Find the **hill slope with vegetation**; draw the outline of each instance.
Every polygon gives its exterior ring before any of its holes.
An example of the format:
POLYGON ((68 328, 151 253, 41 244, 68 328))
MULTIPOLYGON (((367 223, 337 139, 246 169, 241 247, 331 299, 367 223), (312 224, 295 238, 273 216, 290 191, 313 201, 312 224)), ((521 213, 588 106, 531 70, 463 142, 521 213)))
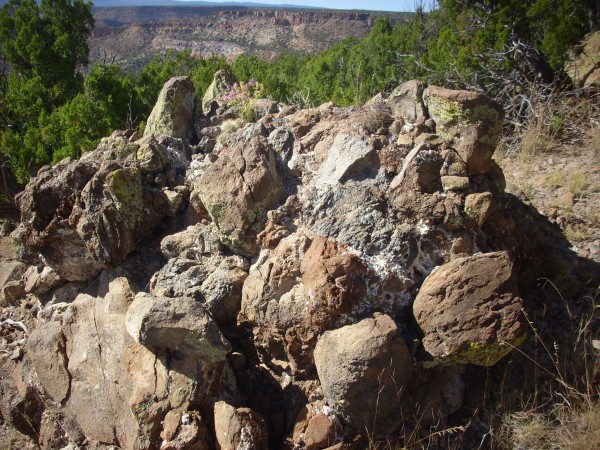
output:
MULTIPOLYGON (((318 335, 327 329, 333 346, 347 342, 331 330, 372 320, 388 340, 386 317, 363 318, 375 312, 387 313, 416 339, 402 344, 401 356, 419 359, 419 370, 405 376, 416 416, 401 424, 393 398, 381 400, 395 440, 377 441, 384 433, 362 436, 354 448, 473 448, 483 442, 488 448, 587 448, 600 445, 598 296, 600 174, 599 103, 597 87, 574 83, 563 70, 570 51, 586 34, 599 28, 597 2, 560 0, 500 1, 442 0, 432 13, 419 9, 407 23, 394 25, 379 19, 366 37, 346 40, 317 55, 283 54, 269 62, 254 56, 195 58, 189 50, 154 58, 136 74, 104 61, 84 70, 89 54, 87 37, 95 25, 89 4, 80 0, 12 0, 0 11, 0 38, 6 68, 0 91, 0 186, 5 215, 15 211, 15 195, 31 180, 18 202, 25 214, 19 237, 34 258, 41 252, 45 259, 18 276, 1 287, 3 295, 28 295, 26 302, 3 309, 3 358, 19 365, 27 328, 64 311, 54 304, 60 295, 75 297, 84 282, 100 303, 119 298, 125 306, 135 296, 154 302, 180 292, 211 302, 211 282, 197 289, 186 277, 218 278, 213 262, 228 273, 224 284, 243 302, 243 310, 197 312, 215 330, 214 355, 194 347, 205 359, 215 358, 246 382, 239 391, 250 396, 255 379, 271 396, 267 406, 254 396, 245 398, 281 436, 296 417, 278 417, 279 402, 308 400, 279 385, 305 388, 327 418, 316 382, 311 352, 318 335), (414 299, 433 265, 457 284, 443 264, 478 264, 478 248, 507 273, 504 251, 514 258, 520 298, 513 277, 498 289, 498 299, 510 293, 510 312, 519 318, 508 342, 518 348, 508 356, 488 339, 498 364, 482 369, 477 341, 445 372, 438 372, 418 350, 424 344, 433 355, 437 344, 433 325, 422 344, 411 316, 426 324, 432 308, 407 309, 406 292, 414 299), (179 75, 189 98, 207 96, 204 108, 187 111, 195 120, 193 132, 153 140, 163 123, 149 115, 165 82, 179 75), (434 104, 422 97, 455 100, 468 112, 478 108, 469 98, 506 111, 502 129, 461 128, 454 137, 434 104), (288 329, 283 316, 273 317, 270 307, 275 296, 284 303, 315 285, 333 314, 308 316, 288 329), (436 422, 421 424, 417 405, 429 397, 407 380, 418 380, 422 369, 430 386, 452 376, 434 400, 444 408, 442 431, 436 422), (483 151, 484 169, 465 164, 450 145, 468 147, 469 134, 499 142, 495 163, 483 151), (107 267, 136 282, 128 286, 95 277, 107 267), (238 211, 227 213, 224 198, 244 190, 269 197, 237 196, 238 211), (213 75, 223 68, 231 72, 216 90, 213 75), (288 296, 268 290, 277 283, 293 288, 288 296), (351 282, 360 275, 369 278, 373 291, 351 282), (150 247, 163 255, 145 253, 140 239, 154 239, 150 247), (179 228, 188 221, 196 225, 190 236, 179 228), (250 299, 264 300, 265 316, 250 299), (395 91, 405 80, 422 79, 425 84, 411 83, 395 91), (40 268, 55 266, 64 279, 40 268), (211 101, 212 88, 221 96, 216 106, 211 101), (205 245, 189 239, 201 231, 205 245), (265 258, 249 263, 260 248, 265 258), (409 271, 395 278, 385 270, 409 271), (360 253, 346 252, 344 245, 362 249, 360 253), (412 262, 409 266, 398 265, 396 257, 412 262), (256 345, 260 352, 250 353, 245 345, 256 345), (456 94, 441 87, 470 90, 456 94), (266 367, 255 360, 262 351, 266 367), (229 339, 237 350, 229 356, 229 339), (404 120, 409 105, 414 117, 404 120), (132 197, 133 208, 122 208, 132 197), (311 263, 325 258, 323 267, 311 263), (356 296, 370 301, 353 303, 356 296)), ((39 417, 25 408, 34 404, 52 411, 79 411, 85 391, 71 391, 62 384, 52 394, 65 399, 64 405, 42 405, 38 391, 27 391, 24 398, 4 396, 22 417, 9 419, 34 436, 42 423, 53 425, 60 436, 61 415, 39 417)), ((106 388, 133 403, 106 421, 126 417, 132 428, 157 440, 166 410, 151 398, 128 396, 140 380, 134 377, 129 384, 106 388)), ((210 398, 200 397, 193 380, 205 376, 172 359, 164 376, 180 384, 162 399, 168 403, 183 398, 210 407, 210 398)), ((44 322, 60 363, 66 365, 61 342, 74 340, 73 329, 44 322)), ((73 323, 93 329, 89 295, 79 298, 73 323)), ((361 408, 340 404, 344 423, 364 425, 361 408)), ((27 350, 44 366, 44 333, 38 332, 27 350)), ((432 281, 417 303, 441 294, 432 281)), ((312 410, 297 419, 299 429, 308 431, 312 410)), ((325 386, 329 402, 338 395, 334 381, 325 386)), ((0 259, 16 259, 3 240, 0 259)), ((139 366, 157 371, 149 355, 139 366)), ((117 311, 114 319, 125 324, 125 310, 117 311)), ((85 413, 79 426, 94 428, 85 413)), ((199 417, 189 416, 190 424, 202 428, 199 417)), ((334 363, 321 355, 318 367, 334 363)), ((99 433, 111 440, 116 428, 99 433)), ((123 443, 130 438, 117 422, 123 443)), ((327 440, 341 431, 332 425, 327 440)), ((89 381, 86 369, 74 375, 89 381)))

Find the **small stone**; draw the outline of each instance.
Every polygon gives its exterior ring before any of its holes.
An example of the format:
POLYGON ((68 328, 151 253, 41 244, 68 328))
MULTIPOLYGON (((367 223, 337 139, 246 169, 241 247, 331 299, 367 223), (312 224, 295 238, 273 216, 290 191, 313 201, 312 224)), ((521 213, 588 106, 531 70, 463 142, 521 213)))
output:
POLYGON ((481 227, 486 222, 493 212, 496 206, 496 203, 492 193, 488 192, 481 193, 477 193, 468 195, 465 200, 465 212, 481 227))
POLYGON ((18 360, 22 357, 23 353, 22 349, 21 347, 17 347, 12 353, 10 357, 11 360, 18 360))
POLYGON ((163 430, 161 433, 161 438, 166 441, 171 441, 177 432, 179 427, 181 416, 180 414, 173 411, 169 411, 165 417, 163 424, 163 430))
POLYGON ((308 423, 308 425, 304 434, 304 439, 307 450, 315 450, 330 446, 334 443, 336 437, 335 426, 328 416, 322 413, 319 413, 311 418, 308 423))
POLYGON ((468 177, 450 176, 442 176, 441 181, 444 191, 459 191, 468 189, 470 185, 468 177))

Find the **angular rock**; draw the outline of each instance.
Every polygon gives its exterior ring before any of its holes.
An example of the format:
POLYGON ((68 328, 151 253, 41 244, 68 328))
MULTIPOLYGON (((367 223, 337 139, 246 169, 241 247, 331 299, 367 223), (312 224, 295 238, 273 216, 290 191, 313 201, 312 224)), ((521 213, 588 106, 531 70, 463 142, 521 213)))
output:
POLYGON ((6 283, 0 290, 0 306, 17 305, 21 299, 25 296, 25 292, 23 282, 19 280, 20 281, 11 281, 6 283))
POLYGON ((194 85, 189 77, 176 77, 170 79, 163 87, 160 93, 157 101, 147 121, 146 127, 144 131, 144 136, 155 134, 162 134, 177 138, 188 138, 190 127, 193 116, 196 99, 194 85))
POLYGON ((66 397, 70 389, 71 377, 67 369, 68 361, 66 351, 65 340, 60 322, 51 321, 34 330, 29 337, 27 345, 27 351, 30 356, 38 377, 48 395, 57 403, 61 403, 66 397))
POLYGON ((439 179, 441 179, 442 187, 444 191, 458 191, 465 190, 469 188, 469 178, 467 177, 447 176, 443 176, 439 179))
POLYGON ((344 134, 338 134, 335 138, 325 161, 321 166, 317 175, 316 186, 333 185, 339 183, 343 183, 349 179, 365 177, 377 170, 377 152, 370 145, 360 138, 344 134))
POLYGON ((0 288, 2 288, 7 282, 20 280, 28 267, 23 263, 18 261, 0 261, 0 288))
POLYGON ((488 192, 481 193, 476 193, 468 195, 465 199, 465 203, 464 208, 466 213, 481 227, 489 218, 497 205, 492 193, 488 192))
POLYGON ((377 315, 373 318, 365 319, 355 324, 324 333, 319 339, 314 351, 315 363, 326 401, 354 430, 386 435, 390 434, 400 426, 402 419, 399 413, 404 387, 410 378, 413 370, 413 362, 405 341, 393 319, 386 315, 377 315))
POLYGON ((526 334, 526 326, 521 309, 522 303, 517 291, 517 283, 511 259, 506 252, 496 252, 455 259, 440 267, 426 278, 413 304, 413 312, 417 323, 421 330, 423 347, 432 359, 424 362, 424 366, 431 367, 437 365, 472 364, 491 366, 522 342, 526 334))
POLYGON ((127 330, 136 342, 146 346, 171 349, 209 364, 222 361, 231 349, 229 342, 225 339, 202 305, 195 301, 188 298, 173 299, 153 296, 145 293, 138 293, 127 311, 126 322, 127 330))
POLYGON ((222 450, 234 450, 243 449, 268 450, 268 434, 266 425, 263 419, 256 413, 248 408, 235 408, 222 400, 214 404, 214 412, 215 432, 217 443, 216 448, 222 450))
POLYGON ((24 219, 15 233, 15 238, 21 243, 23 256, 32 259, 42 255, 46 264, 54 269, 63 280, 70 281, 88 280, 105 268, 113 268, 121 264, 134 249, 137 243, 153 231, 170 210, 166 195, 148 185, 147 178, 153 179, 153 173, 143 173, 152 170, 181 170, 185 165, 185 149, 180 147, 180 141, 173 139, 164 139, 158 142, 149 137, 144 140, 148 145, 134 146, 123 136, 116 134, 103 140, 95 151, 87 153, 78 161, 65 160, 41 174, 29 184, 18 200, 24 219), (141 147, 149 156, 139 164, 136 153, 141 147), (125 160, 118 156, 121 148, 129 148, 125 153, 125 160), (155 153, 160 156, 155 162, 155 153))
POLYGON ((307 450, 313 450, 326 448, 334 444, 336 440, 336 432, 335 425, 327 415, 322 413, 318 413, 310 419, 304 434, 304 441, 307 450))
POLYGON ((0 261, 0 305, 6 305, 12 303, 15 294, 18 293, 15 289, 15 283, 23 289, 23 285, 22 278, 27 268, 26 264, 16 261, 0 261))
POLYGON ((160 448, 162 450, 210 450, 208 434, 205 423, 197 411, 187 412, 181 415, 177 414, 168 413, 165 419, 165 431, 170 417, 176 417, 177 425, 175 432, 170 432, 163 436, 163 442, 160 448), (181 419, 179 424, 180 415, 181 419))
POLYGON ((504 111, 500 105, 484 95, 468 91, 458 91, 429 85, 424 91, 423 98, 430 116, 436 122, 436 132, 449 142, 453 143, 459 155, 466 163, 469 175, 485 173, 489 170, 492 160, 492 156, 499 139, 504 116, 504 111))
POLYGON ((225 70, 220 70, 215 73, 212 83, 207 89, 202 100, 202 109, 204 114, 208 115, 219 106, 223 106, 225 103, 223 99, 224 94, 228 92, 229 90, 237 81, 234 75, 225 70), (213 105, 214 102, 217 106, 213 105))
POLYGON ((403 118, 411 122, 416 122, 423 121, 428 118, 428 114, 423 103, 423 92, 427 85, 421 81, 412 80, 404 83, 397 87, 389 96, 386 103, 391 108, 393 117, 403 118))
POLYGON ((276 169, 274 153, 267 146, 264 138, 250 136, 247 140, 242 129, 239 137, 202 175, 194 184, 194 190, 197 191, 206 209, 219 230, 222 242, 235 252, 247 256, 253 255, 257 252, 256 235, 261 231, 266 219, 266 213, 282 200, 284 193, 282 181, 276 169))
POLYGON ((40 296, 46 293, 55 287, 59 285, 62 281, 57 273, 51 267, 47 266, 41 268, 37 266, 30 266, 25 273, 23 277, 25 283, 24 288, 25 292, 40 296))

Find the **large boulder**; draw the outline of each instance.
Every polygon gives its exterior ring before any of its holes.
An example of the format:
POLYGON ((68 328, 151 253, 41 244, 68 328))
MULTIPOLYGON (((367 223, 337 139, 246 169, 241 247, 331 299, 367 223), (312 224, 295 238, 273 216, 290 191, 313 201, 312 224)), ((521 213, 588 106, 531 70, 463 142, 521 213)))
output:
POLYGON ((246 130, 242 130, 234 142, 220 153, 218 159, 206 169, 202 175, 194 182, 194 189, 199 195, 207 211, 219 230, 222 242, 236 253, 247 256, 253 256, 258 250, 256 236, 262 229, 266 221, 268 211, 276 207, 284 197, 284 190, 282 181, 277 170, 274 152, 268 146, 266 140, 261 134, 260 127, 251 126, 246 130), (259 135, 254 135, 253 127, 257 129, 259 135))
POLYGON ((124 134, 115 133, 110 137, 102 140, 97 149, 84 155, 77 161, 67 159, 39 174, 17 198, 23 220, 14 235, 21 246, 21 256, 34 259, 41 255, 47 265, 54 269, 63 280, 70 281, 88 280, 104 269, 118 267, 135 249, 137 243, 152 233, 165 217, 172 214, 167 190, 158 190, 155 181, 160 175, 174 190, 178 182, 177 173, 186 170, 188 151, 186 144, 171 138, 156 139, 150 135, 137 142, 130 142, 124 134))
POLYGON ((318 236, 312 239, 301 233, 295 233, 281 240, 278 246, 271 252, 262 253, 243 286, 241 310, 237 322, 253 329, 255 344, 266 364, 283 368, 294 374, 306 374, 313 372, 312 350, 317 336, 325 330, 339 327, 350 322, 349 318, 358 313, 367 295, 366 275, 368 270, 362 260, 333 241, 318 236))
POLYGON ((201 303, 218 325, 229 325, 235 322, 240 307, 243 283, 248 274, 249 264, 244 257, 229 254, 219 240, 219 234, 214 223, 204 225, 198 224, 178 233, 167 236, 161 242, 162 253, 170 258, 164 266, 152 276, 149 286, 150 293, 156 296, 174 298, 187 297, 201 303))
MULTIPOLYGON (((201 405, 203 401, 212 406, 214 395, 234 401, 224 356, 229 347, 213 324, 207 324, 206 315, 183 302, 184 311, 179 319, 169 316, 167 307, 145 320, 135 336, 145 343, 141 346, 129 334, 127 328, 136 309, 134 292, 126 278, 105 274, 100 277, 95 295, 80 294, 55 320, 47 323, 32 333, 27 345, 26 357, 35 371, 37 382, 51 401, 45 402, 44 407, 50 409, 51 416, 65 418, 59 425, 70 436, 82 435, 91 443, 113 444, 125 449, 153 448, 163 427, 162 422, 169 411, 184 413, 190 404, 201 405), (160 336, 159 325, 164 325, 164 341, 160 336), (150 350, 143 345, 161 346, 150 350), (175 322, 180 328, 174 330, 172 326, 175 322), (215 393, 213 384, 219 386, 215 393), (217 341, 210 341, 215 334, 217 341), (168 316, 171 320, 159 320, 168 316)), ((170 448, 190 448, 183 444, 204 441, 204 425, 192 416, 189 421, 184 421, 171 436, 170 448)), ((156 312, 156 301, 150 301, 156 312)))
POLYGON ((517 283, 512 262, 507 252, 497 252, 458 258, 440 267, 426 278, 413 304, 413 310, 416 321, 423 335, 423 348, 433 358, 423 364, 429 367, 437 365, 474 364, 489 366, 496 364, 498 360, 509 353, 524 340, 526 333, 526 324, 522 311, 523 306, 517 291, 517 283))
POLYGON ((317 175, 316 186, 331 185, 335 185, 338 183, 343 183, 352 178, 359 178, 364 175, 369 171, 377 170, 377 154, 374 148, 362 139, 354 136, 343 134, 338 134, 335 138, 328 152, 327 158, 321 166, 317 175))
POLYGON ((326 401, 333 408, 356 430, 382 435, 390 434, 400 426, 402 419, 400 412, 405 385, 412 375, 413 362, 404 338, 392 318, 386 315, 377 315, 373 318, 365 319, 354 325, 349 325, 323 334, 318 340, 314 353, 315 362, 326 401))
POLYGON ((428 114, 423 103, 423 92, 426 87, 425 83, 416 80, 412 80, 404 83, 394 89, 388 98, 386 104, 391 108, 393 116, 400 118, 405 119, 411 122, 417 122, 427 120, 428 114))
POLYGON ((187 138, 189 135, 190 127, 194 114, 196 102, 196 98, 194 85, 189 77, 176 77, 170 79, 163 87, 160 93, 157 101, 147 121, 144 135, 161 134, 167 135, 176 138, 187 138))
POLYGON ((469 175, 481 174, 487 172, 491 166, 493 153, 499 140, 504 116, 503 108, 497 103, 485 95, 473 92, 452 90, 435 86, 428 86, 423 93, 423 99, 430 117, 436 122, 436 132, 454 146, 460 156, 466 162, 469 175))

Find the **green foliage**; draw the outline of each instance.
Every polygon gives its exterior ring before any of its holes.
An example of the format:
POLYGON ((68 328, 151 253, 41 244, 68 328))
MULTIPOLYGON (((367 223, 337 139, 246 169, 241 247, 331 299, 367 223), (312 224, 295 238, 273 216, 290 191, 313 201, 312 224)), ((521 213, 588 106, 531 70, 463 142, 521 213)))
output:
POLYGON ((51 92, 54 104, 64 102, 78 92, 83 78, 78 71, 82 65, 87 63, 88 53, 87 37, 94 23, 91 7, 91 3, 85 3, 81 0, 42 0, 39 5, 33 0, 10 0, 0 11, 0 36, 3 54, 12 69, 22 77, 27 79, 38 78, 42 85, 51 92))
MULTIPOLYGON (((562 66, 568 49, 588 31, 583 1, 565 0, 439 0, 437 9, 427 13, 421 7, 406 21, 393 27, 383 18, 377 19, 370 33, 363 39, 350 38, 338 43, 328 50, 313 56, 285 53, 268 62, 253 55, 242 55, 230 64, 222 57, 194 58, 190 51, 170 52, 153 59, 138 74, 128 74, 115 65, 95 64, 84 78, 80 71, 88 59, 87 37, 93 24, 91 5, 83 0, 41 0, 10 0, 0 11, 0 38, 3 55, 11 69, 0 92, 0 149, 19 181, 24 182, 36 168, 67 156, 76 157, 95 146, 99 139, 117 128, 142 127, 151 110, 164 83, 174 76, 190 75, 200 98, 211 83, 215 71, 229 69, 240 80, 257 80, 264 89, 261 94, 276 100, 308 108, 330 100, 340 105, 361 104, 380 92, 386 94, 403 81, 417 79, 444 86, 475 89, 496 97, 509 98, 532 82, 551 82, 562 66)), ((555 127, 558 134, 562 126, 557 118, 555 127)), ((242 113, 249 119, 251 107, 242 113)))

